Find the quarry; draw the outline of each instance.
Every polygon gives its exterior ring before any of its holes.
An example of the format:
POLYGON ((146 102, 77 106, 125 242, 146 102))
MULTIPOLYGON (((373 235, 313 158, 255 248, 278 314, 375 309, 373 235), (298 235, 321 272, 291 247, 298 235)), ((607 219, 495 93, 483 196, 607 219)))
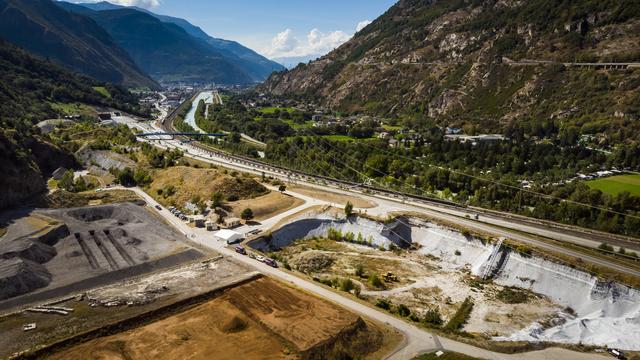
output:
POLYGON ((184 237, 142 206, 130 203, 65 209, 34 210, 29 215, 15 219, 7 229, 7 233, 0 240, 0 310, 6 310, 29 303, 48 299, 160 269, 203 257, 201 251, 186 243, 184 237))
POLYGON ((407 306, 414 315, 422 316, 435 309, 440 312, 445 324, 468 297, 475 304, 461 330, 492 342, 523 341, 537 343, 583 344, 640 351, 640 291, 619 283, 601 280, 595 276, 559 261, 514 249, 504 244, 502 239, 490 239, 476 236, 425 220, 402 216, 382 221, 355 216, 346 219, 335 212, 317 212, 301 214, 267 236, 248 243, 253 248, 279 258, 317 281, 328 283, 351 279, 359 288, 359 296, 375 305, 381 300, 407 306), (381 288, 372 287, 365 277, 374 273, 380 275, 392 273, 397 280, 385 281, 381 288), (358 268, 364 269, 365 275, 354 275, 358 268))

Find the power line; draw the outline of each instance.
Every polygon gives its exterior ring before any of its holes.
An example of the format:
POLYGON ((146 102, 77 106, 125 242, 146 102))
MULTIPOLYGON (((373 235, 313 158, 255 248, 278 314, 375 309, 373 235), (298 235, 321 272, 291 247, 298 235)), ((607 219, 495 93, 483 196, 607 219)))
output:
MULTIPOLYGON (((373 147, 365 142, 358 143, 375 150, 381 151, 386 154, 407 159, 413 162, 417 162, 423 165, 452 173, 458 175, 481 181, 508 188, 533 195, 539 197, 569 203, 576 205, 620 215, 637 219, 640 219, 640 216, 625 213, 599 206, 583 203, 576 201, 538 192, 528 189, 521 188, 513 185, 507 184, 494 180, 484 178, 474 175, 432 164, 425 163, 420 160, 400 154, 395 154, 385 150, 373 147)), ((408 184, 412 187, 424 193, 424 190, 416 188, 414 185, 408 184)), ((317 137, 322 138, 316 134, 313 134, 317 137)), ((379 170, 376 171, 383 173, 379 170)))

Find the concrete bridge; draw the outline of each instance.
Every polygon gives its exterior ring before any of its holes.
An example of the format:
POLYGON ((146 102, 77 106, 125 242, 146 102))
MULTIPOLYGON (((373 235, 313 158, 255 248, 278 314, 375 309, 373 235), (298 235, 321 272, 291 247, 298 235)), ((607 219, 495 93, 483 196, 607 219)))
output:
MULTIPOLYGON (((175 137, 182 136, 195 138, 208 137, 225 137, 229 134, 219 133, 200 133, 178 132, 153 132, 151 133, 142 133, 136 134, 137 137, 144 138, 162 137, 162 140, 166 139, 166 137, 170 137, 170 139, 174 139, 175 137)), ((149 140, 154 140, 153 138, 149 140)))

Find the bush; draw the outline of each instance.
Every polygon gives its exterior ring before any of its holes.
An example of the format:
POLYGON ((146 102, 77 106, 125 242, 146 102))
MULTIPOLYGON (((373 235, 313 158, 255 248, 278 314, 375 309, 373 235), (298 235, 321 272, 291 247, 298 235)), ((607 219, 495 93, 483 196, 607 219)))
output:
POLYGON ((597 248, 604 251, 608 251, 610 252, 614 251, 614 248, 606 243, 603 243, 597 248))
POLYGON ((423 322, 429 325, 434 326, 440 326, 443 324, 443 320, 440 313, 438 309, 437 308, 435 309, 429 309, 426 313, 423 322))
POLYGON ((410 315, 411 313, 410 309, 405 305, 403 304, 398 304, 395 310, 397 314, 403 317, 406 317, 410 315))
POLYGON ((340 283, 339 289, 342 291, 347 292, 349 292, 354 289, 354 285, 355 285, 351 279, 347 278, 348 279, 343 279, 340 283))
POLYGON ((506 287, 502 289, 502 290, 498 292, 496 297, 501 301, 508 304, 518 304, 527 302, 529 298, 529 294, 524 290, 513 287, 506 287))
POLYGON ((368 283, 371 284, 369 285, 375 288, 384 288, 384 284, 377 274, 374 273, 370 275, 368 279, 368 283))
POLYGON ((391 303, 389 300, 385 299, 378 299, 375 305, 377 307, 381 308, 385 310, 389 310, 391 307, 391 303))
POLYGON ((452 331, 457 331, 461 329, 467 321, 473 309, 474 304, 471 298, 467 297, 457 311, 449 321, 444 327, 444 330, 454 332, 452 331))
POLYGON ((355 271, 355 275, 361 278, 364 277, 365 273, 364 272, 364 268, 362 264, 358 264, 356 267, 355 271))
POLYGON ((230 201, 231 202, 239 200, 239 199, 238 195, 234 194, 231 194, 227 196, 227 201, 230 201))

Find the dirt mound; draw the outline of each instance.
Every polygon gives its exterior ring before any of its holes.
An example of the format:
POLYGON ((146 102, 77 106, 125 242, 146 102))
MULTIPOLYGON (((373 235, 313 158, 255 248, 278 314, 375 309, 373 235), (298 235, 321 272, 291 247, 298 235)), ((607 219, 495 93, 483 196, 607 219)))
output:
POLYGON ((4 260, 0 262, 0 300, 2 300, 26 293, 48 285, 51 280, 51 274, 41 265, 32 261, 19 258, 4 260))
POLYGON ((296 256, 292 261, 292 263, 296 269, 302 272, 307 273, 315 273, 320 272, 326 269, 332 265, 334 261, 332 257, 326 254, 317 252, 308 252, 296 256))
POLYGON ((77 220, 85 222, 94 222, 102 220, 110 220, 112 219, 117 220, 118 224, 122 225, 128 223, 140 223, 140 220, 129 212, 125 211, 120 207, 110 206, 98 206, 96 207, 87 207, 71 210, 66 214, 69 216, 77 220))
POLYGON ((220 330, 225 333, 234 333, 242 331, 246 329, 248 324, 247 323, 247 322, 241 319, 237 316, 234 316, 226 322, 220 325, 220 330))
POLYGON ((22 238, 0 244, 0 259, 23 258, 41 264, 51 260, 57 253, 54 247, 45 244, 31 238, 22 238))

